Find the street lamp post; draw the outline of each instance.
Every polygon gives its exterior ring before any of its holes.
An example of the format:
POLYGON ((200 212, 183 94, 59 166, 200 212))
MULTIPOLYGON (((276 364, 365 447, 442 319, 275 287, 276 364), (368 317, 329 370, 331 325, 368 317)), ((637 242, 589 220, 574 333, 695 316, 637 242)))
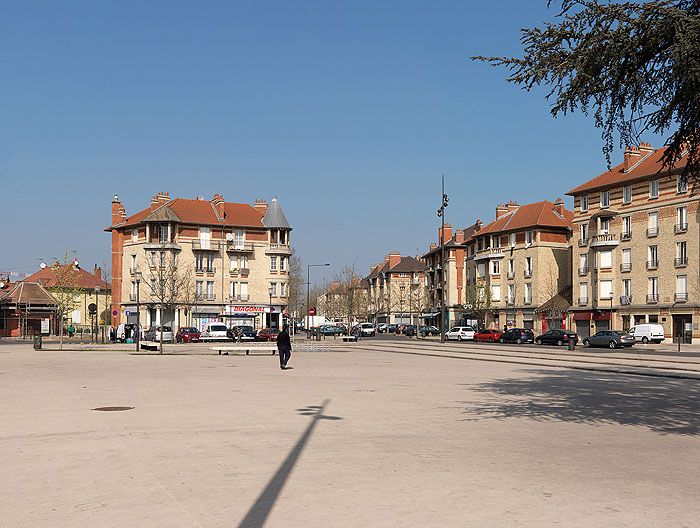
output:
MULTIPOLYGON (((99 327, 99 313, 100 315, 99 306, 99 299, 100 287, 96 285, 94 289, 96 298, 96 303, 95 328, 95 343, 99 342, 98 341, 99 327)), ((104 344, 104 337, 102 341, 104 344)))
POLYGON ((307 264, 307 304, 306 308, 307 324, 307 333, 310 327, 310 314, 309 316, 310 308, 310 267, 326 267, 331 265, 328 262, 323 264, 307 264))
POLYGON ((140 284, 142 276, 141 272, 136 272, 135 276, 136 290, 136 306, 137 310, 136 337, 135 341, 136 347, 136 352, 139 352, 140 330, 140 284))
POLYGON ((446 193, 445 195, 444 178, 444 173, 442 176, 441 205, 436 214, 441 218, 440 247, 440 297, 441 301, 440 305, 441 313, 440 330, 441 334, 441 343, 444 343, 445 339, 445 319, 446 315, 445 304, 445 294, 444 290, 446 281, 445 280, 445 268, 444 270, 445 250, 445 210, 449 204, 449 199, 446 193))
POLYGON ((273 290, 271 285, 268 290, 269 296, 269 327, 271 330, 272 326, 272 302, 273 290))

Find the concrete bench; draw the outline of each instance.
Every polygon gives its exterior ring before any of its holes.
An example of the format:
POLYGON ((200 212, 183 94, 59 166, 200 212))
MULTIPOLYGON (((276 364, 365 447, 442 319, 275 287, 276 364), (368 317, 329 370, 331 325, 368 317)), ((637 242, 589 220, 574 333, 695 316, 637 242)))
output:
POLYGON ((356 336, 342 336, 342 341, 345 342, 354 342, 358 341, 358 337, 356 336))
POLYGON ((238 345, 218 346, 210 347, 211 350, 217 351, 220 356, 222 352, 226 355, 232 351, 241 351, 245 350, 246 355, 249 355, 250 351, 271 351, 273 356, 277 351, 277 345, 249 345, 242 343, 238 345))
POLYGON ((141 349, 145 350, 149 350, 156 351, 159 349, 159 343, 154 341, 140 341, 139 344, 141 349))

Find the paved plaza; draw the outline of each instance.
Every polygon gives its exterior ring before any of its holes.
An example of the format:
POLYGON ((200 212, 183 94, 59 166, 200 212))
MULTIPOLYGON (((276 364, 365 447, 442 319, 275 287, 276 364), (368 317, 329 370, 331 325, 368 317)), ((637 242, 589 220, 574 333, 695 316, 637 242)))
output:
POLYGON ((294 353, 289 371, 280 371, 276 356, 219 356, 210 354, 136 355, 124 352, 34 352, 27 344, 0 344, 0 463, 0 501, 3 527, 464 527, 694 527, 700 517, 700 381, 394 353, 390 350, 341 350, 294 353), (125 406, 124 410, 93 410, 125 406))

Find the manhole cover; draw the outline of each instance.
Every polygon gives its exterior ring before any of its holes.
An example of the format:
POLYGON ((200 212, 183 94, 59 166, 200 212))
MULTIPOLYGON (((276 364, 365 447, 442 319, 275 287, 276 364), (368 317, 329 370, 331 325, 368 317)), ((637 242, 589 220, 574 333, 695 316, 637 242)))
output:
POLYGON ((92 410, 97 411, 126 411, 134 409, 134 407, 124 406, 109 406, 107 407, 100 407, 92 409, 92 410))

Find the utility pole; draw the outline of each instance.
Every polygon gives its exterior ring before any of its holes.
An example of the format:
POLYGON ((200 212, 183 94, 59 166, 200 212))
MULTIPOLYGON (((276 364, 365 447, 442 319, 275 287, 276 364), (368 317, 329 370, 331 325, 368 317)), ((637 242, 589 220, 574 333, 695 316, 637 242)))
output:
POLYGON ((442 176, 441 201, 441 205, 436 214, 441 218, 441 228, 439 240, 440 244, 440 266, 441 270, 440 277, 440 295, 441 319, 440 321, 441 343, 444 343, 445 339, 445 320, 446 316, 445 303, 445 294, 444 290, 446 282, 445 277, 445 234, 444 230, 445 226, 445 210, 448 206, 449 198, 445 193, 444 174, 442 176))

